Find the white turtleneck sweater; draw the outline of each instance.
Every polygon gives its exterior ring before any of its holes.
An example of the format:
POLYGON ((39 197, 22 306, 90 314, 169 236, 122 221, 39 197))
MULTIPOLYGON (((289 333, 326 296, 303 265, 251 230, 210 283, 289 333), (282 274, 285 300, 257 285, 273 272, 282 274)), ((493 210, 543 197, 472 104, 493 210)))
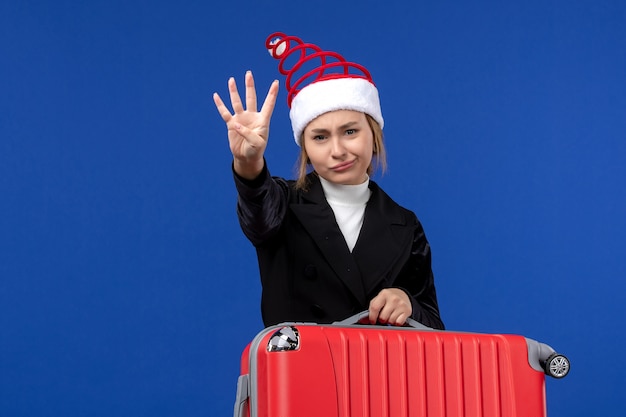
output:
POLYGON ((351 253, 358 238, 363 223, 365 207, 370 197, 371 193, 368 187, 369 183, 369 176, 363 184, 353 185, 346 185, 336 184, 319 177, 326 198, 334 213, 336 221, 344 237, 351 253))

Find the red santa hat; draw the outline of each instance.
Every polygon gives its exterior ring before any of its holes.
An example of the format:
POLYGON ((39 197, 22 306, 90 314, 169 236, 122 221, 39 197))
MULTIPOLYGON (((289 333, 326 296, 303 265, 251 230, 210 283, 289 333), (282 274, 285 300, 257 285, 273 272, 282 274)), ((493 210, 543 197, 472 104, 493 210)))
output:
POLYGON ((300 146, 302 133, 307 124, 324 113, 336 110, 352 110, 369 114, 382 128, 384 123, 377 89, 368 70, 362 65, 347 61, 338 53, 322 50, 316 45, 304 42, 299 38, 275 32, 266 39, 266 47, 273 57, 280 60, 279 71, 287 77, 285 82, 288 92, 287 102, 290 109, 290 117, 295 141, 300 146))

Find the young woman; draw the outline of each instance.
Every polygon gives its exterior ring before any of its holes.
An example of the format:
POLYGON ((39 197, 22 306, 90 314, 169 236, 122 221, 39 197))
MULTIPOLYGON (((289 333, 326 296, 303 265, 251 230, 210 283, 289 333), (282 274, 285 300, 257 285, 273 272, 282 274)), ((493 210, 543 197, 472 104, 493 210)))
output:
POLYGON ((288 100, 295 142, 301 147, 299 177, 295 180, 272 177, 265 163, 264 154, 268 141, 270 122, 279 89, 278 81, 273 82, 259 112, 254 81, 251 71, 245 74, 245 108, 233 77, 228 82, 232 113, 217 93, 213 95, 216 107, 227 126, 238 198, 237 211, 242 230, 256 248, 262 285, 261 310, 265 326, 288 321, 327 323, 344 319, 361 311, 368 310, 370 322, 402 325, 410 317, 428 326, 439 329, 444 328, 439 312, 431 264, 430 248, 422 227, 415 214, 394 202, 370 177, 376 164, 385 165, 385 153, 382 134, 383 120, 377 91, 367 70, 358 64, 347 62, 338 54, 324 51, 295 37, 276 32, 265 42, 273 57, 281 60, 279 70, 287 76, 288 100), (291 83, 296 73, 313 62, 320 64, 291 83), (289 56, 299 59, 290 69, 284 69, 289 56))

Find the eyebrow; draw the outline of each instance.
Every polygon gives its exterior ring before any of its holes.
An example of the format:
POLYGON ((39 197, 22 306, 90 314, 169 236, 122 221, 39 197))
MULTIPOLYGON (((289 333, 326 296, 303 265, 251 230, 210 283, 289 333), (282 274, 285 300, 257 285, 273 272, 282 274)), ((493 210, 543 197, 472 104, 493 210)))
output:
MULTIPOLYGON (((359 123, 358 121, 350 121, 338 127, 339 130, 342 130, 347 129, 359 123)), ((310 130, 311 133, 325 133, 329 132, 329 130, 325 128, 315 128, 310 130)))

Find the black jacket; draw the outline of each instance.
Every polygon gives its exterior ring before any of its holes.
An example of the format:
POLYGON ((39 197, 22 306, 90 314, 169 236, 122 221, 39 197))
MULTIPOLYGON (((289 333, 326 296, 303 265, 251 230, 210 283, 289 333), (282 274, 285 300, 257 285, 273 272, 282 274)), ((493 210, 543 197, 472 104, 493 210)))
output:
POLYGON ((295 190, 293 181, 271 176, 265 167, 259 177, 251 182, 234 175, 239 196, 237 211, 242 230, 256 248, 262 284, 261 306, 263 321, 266 326, 287 321, 326 323, 341 320, 368 309, 369 303, 382 289, 392 287, 401 288, 410 296, 412 305, 412 318, 430 327, 441 329, 445 328, 440 318, 431 265, 430 248, 421 225, 414 213, 398 205, 374 182, 370 181, 371 196, 366 206, 363 225, 354 249, 351 253, 337 224, 332 210, 325 198, 321 184, 316 174, 308 174, 310 185, 307 191, 295 190))

